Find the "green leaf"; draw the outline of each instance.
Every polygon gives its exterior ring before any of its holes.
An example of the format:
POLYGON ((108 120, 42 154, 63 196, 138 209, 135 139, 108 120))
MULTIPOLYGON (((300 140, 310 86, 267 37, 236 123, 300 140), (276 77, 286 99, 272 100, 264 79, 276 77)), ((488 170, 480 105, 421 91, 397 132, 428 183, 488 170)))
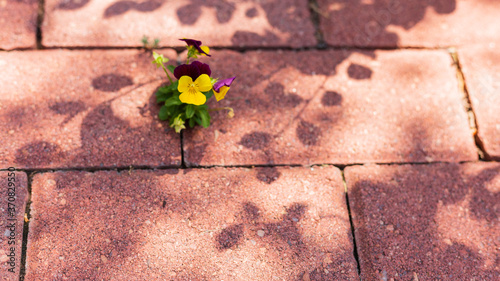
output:
POLYGON ((173 65, 167 65, 166 68, 172 73, 174 73, 174 71, 176 67, 173 65))
POLYGON ((153 57, 154 59, 152 63, 156 65, 158 67, 160 67, 165 63, 169 61, 169 59, 164 57, 164 56, 155 52, 153 52, 153 57))
POLYGON ((167 120, 169 116, 168 110, 167 106, 163 105, 165 106, 162 106, 159 112, 159 119, 162 120, 167 120))
POLYGON ((190 128, 193 128, 195 125, 195 121, 196 123, 195 118, 190 118, 189 120, 189 124, 190 128))
POLYGON ((194 105, 190 104, 189 103, 186 107, 186 118, 192 118, 195 113, 195 109, 194 105))
POLYGON ((209 127, 210 125, 210 116, 207 110, 205 109, 201 109, 196 112, 197 114, 201 119, 201 125, 205 128, 209 127))
POLYGON ((165 101, 165 106, 167 106, 179 105, 183 103, 180 101, 178 96, 176 95, 173 96, 169 98, 165 101))
POLYGON ((204 92, 205 96, 206 96, 207 100, 213 96, 213 90, 211 90, 207 92, 204 92))
POLYGON ((197 116, 196 115, 191 119, 195 118, 193 119, 195 120, 197 124, 201 126, 202 124, 201 119, 197 116))
POLYGON ((166 101, 168 98, 168 97, 165 93, 164 95, 158 96, 157 97, 157 103, 161 103, 166 101))

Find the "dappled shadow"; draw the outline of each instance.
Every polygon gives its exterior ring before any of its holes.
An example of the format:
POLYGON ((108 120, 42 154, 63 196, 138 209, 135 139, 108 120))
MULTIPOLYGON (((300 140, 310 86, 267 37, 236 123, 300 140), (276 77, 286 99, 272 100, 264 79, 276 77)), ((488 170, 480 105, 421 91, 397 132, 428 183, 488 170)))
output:
POLYGON ((411 1, 394 1, 383 0, 365 1, 357 0, 353 1, 341 0, 325 0, 320 1, 325 9, 320 19, 323 23, 322 26, 326 41, 332 45, 379 46, 397 46, 400 38, 391 28, 395 26, 408 30, 414 27, 424 19, 428 9, 432 9, 439 14, 449 14, 456 10, 456 0, 433 0, 411 1))
POLYGON ((256 150, 261 150, 267 147, 271 139, 271 137, 268 133, 260 132, 254 132, 247 134, 241 139, 240 144, 247 148, 248 148, 255 151, 256 150))
POLYGON ((36 141, 25 145, 17 150, 15 156, 16 162, 24 166, 32 167, 34 166, 49 165, 53 162, 57 162, 66 157, 65 153, 61 149, 59 145, 44 141, 36 141))
POLYGON ((92 86, 96 89, 107 92, 115 92, 125 87, 133 85, 133 82, 131 78, 127 76, 112 73, 110 74, 105 74, 93 79, 92 82, 92 86))
MULTIPOLYGON (((286 213, 282 218, 280 222, 274 223, 258 222, 260 215, 260 211, 256 205, 250 202, 246 202, 243 208, 243 221, 251 223, 251 228, 261 230, 263 234, 256 233, 256 237, 260 236, 267 245, 274 248, 283 251, 286 243, 295 254, 300 254, 304 249, 304 243, 299 229, 296 224, 302 219, 307 206, 300 203, 295 203, 286 208, 286 213)), ((247 227, 244 223, 240 223, 225 228, 217 235, 216 240, 217 248, 223 250, 230 248, 237 245, 239 240, 243 238, 244 228, 247 227)))
POLYGON ((82 8, 90 2, 90 0, 60 0, 59 4, 57 6, 58 9, 67 10, 73 10, 82 8))
POLYGON ((360 256, 362 277, 367 280, 398 277, 402 280, 413 280, 415 273, 422 280, 432 279, 440 276, 455 280, 496 280, 500 275, 496 250, 498 241, 494 241, 495 233, 499 231, 497 223, 499 212, 499 192, 498 188, 500 167, 498 164, 472 163, 470 164, 437 164, 421 166, 366 167, 366 173, 361 174, 364 168, 346 170, 346 176, 356 232, 358 252, 360 256), (379 176, 374 180, 369 180, 374 174, 379 176))
POLYGON ((231 18, 235 9, 235 4, 224 0, 207 0, 209 1, 201 0, 192 0, 190 3, 181 7, 177 11, 177 15, 179 20, 182 24, 191 25, 197 22, 198 19, 201 15, 203 7, 207 7, 214 8, 215 10, 216 17, 219 23, 224 23, 228 22, 231 18))
MULTIPOLYGON (((185 170, 145 171, 116 171, 82 172, 71 171, 37 174, 33 181, 33 191, 32 216, 30 224, 27 279, 33 280, 48 276, 58 276, 62 279, 110 279, 125 280, 132 274, 138 278, 145 276, 153 280, 185 280, 180 277, 214 279, 247 267, 258 260, 242 261, 226 267, 225 253, 231 249, 251 258, 255 250, 249 240, 259 240, 258 244, 271 252, 263 259, 270 264, 275 263, 285 271, 277 273, 298 278, 304 274, 315 276, 319 268, 325 268, 324 274, 333 274, 344 281, 356 273, 352 253, 345 251, 350 245, 342 245, 335 253, 330 250, 338 246, 325 243, 318 246, 315 242, 321 240, 303 236, 302 231, 306 228, 308 233, 315 230, 306 224, 312 219, 306 214, 309 208, 306 203, 292 203, 284 207, 284 214, 276 220, 269 219, 263 213, 279 211, 281 205, 273 206, 274 210, 261 210, 253 199, 268 201, 254 192, 269 185, 260 186, 252 175, 256 173, 247 169, 227 170, 223 169, 197 170, 195 174, 187 174, 185 170), (235 220, 233 224, 227 225, 223 221, 233 215, 225 210, 236 204, 239 208, 234 215, 235 220), (222 266, 220 271, 214 276, 213 266, 222 266), (44 266, 44 261, 56 265, 52 267, 44 266), (262 236, 257 230, 264 230, 262 236)), ((350 235, 340 232, 335 234, 349 242, 350 235)), ((247 277, 256 276, 254 271, 247 277)))
POLYGON ((323 94, 321 101, 321 103, 325 106, 341 106, 342 104, 342 95, 337 92, 333 91, 328 91, 323 94))
POLYGON ((56 102, 50 106, 48 107, 57 114, 61 115, 65 115, 66 117, 60 126, 64 125, 68 122, 74 117, 87 109, 87 107, 85 103, 81 101, 69 101, 65 102, 56 102))
POLYGON ((164 4, 165 0, 149 0, 140 2, 127 0, 123 0, 114 3, 108 7, 106 9, 104 13, 104 18, 110 18, 116 16, 122 15, 131 10, 133 10, 145 13, 146 12, 151 12, 159 8, 164 4))

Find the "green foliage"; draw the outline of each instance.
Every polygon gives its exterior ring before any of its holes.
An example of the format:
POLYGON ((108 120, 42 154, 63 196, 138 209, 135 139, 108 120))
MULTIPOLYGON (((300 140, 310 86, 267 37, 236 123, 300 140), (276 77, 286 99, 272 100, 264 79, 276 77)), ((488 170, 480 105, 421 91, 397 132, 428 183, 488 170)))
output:
POLYGON ((143 48, 149 50, 155 49, 159 48, 159 45, 160 39, 156 38, 154 39, 153 43, 150 43, 149 41, 149 37, 148 37, 144 35, 141 40, 142 45, 143 43, 143 48))
MULTIPOLYGON (((192 128, 197 125, 203 126, 205 128, 209 127, 211 122, 210 111, 229 110, 228 117, 234 117, 234 110, 230 107, 222 107, 209 109, 206 103, 212 96, 216 95, 216 100, 220 101, 225 95, 235 77, 222 80, 216 85, 218 79, 211 77, 209 82, 205 76, 199 75, 195 77, 190 73, 201 72, 200 67, 196 64, 189 64, 189 59, 204 55, 208 55, 210 49, 206 46, 202 46, 200 41, 189 39, 180 39, 188 44, 187 49, 188 50, 186 63, 182 66, 181 75, 189 77, 180 80, 174 80, 171 76, 176 68, 174 65, 165 65, 169 60, 160 54, 153 52, 153 59, 152 63, 163 69, 170 83, 159 88, 155 94, 157 102, 162 105, 158 116, 160 120, 168 120, 170 126, 178 133, 188 125, 192 128), (214 92, 214 86, 219 91, 225 92, 214 92), (179 92, 179 82, 181 91, 182 93, 179 92), (202 94, 206 96, 206 101, 203 97, 202 94)), ((144 36, 142 42, 145 49, 153 49, 158 47, 159 40, 155 39, 153 44, 150 44, 148 37, 144 36)))
MULTIPOLYGON (((187 123, 192 128, 197 124, 207 128, 210 124, 210 116, 208 110, 208 106, 205 104, 198 106, 191 104, 182 103, 179 98, 180 93, 177 89, 178 83, 178 79, 176 81, 168 85, 160 87, 155 94, 156 95, 157 103, 163 104, 160 109, 158 117, 161 121, 169 120, 169 125, 178 132, 184 128, 184 124, 187 123)), ((204 93, 209 99, 213 94, 212 89, 211 91, 204 93)))

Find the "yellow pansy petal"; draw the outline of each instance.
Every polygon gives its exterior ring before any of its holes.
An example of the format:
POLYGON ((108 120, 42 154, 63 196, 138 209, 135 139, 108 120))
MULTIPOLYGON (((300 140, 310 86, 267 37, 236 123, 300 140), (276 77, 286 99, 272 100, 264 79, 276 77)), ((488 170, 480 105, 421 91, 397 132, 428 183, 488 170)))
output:
POLYGON ((206 74, 202 74, 195 80, 195 84, 199 91, 206 92, 212 89, 212 85, 210 77, 206 74))
POLYGON ((191 77, 187 76, 183 76, 179 79, 178 86, 178 91, 182 93, 188 91, 190 85, 193 82, 191 77))
MULTIPOLYGON (((207 54, 209 54, 209 50, 210 50, 208 46, 202 46, 200 47, 202 51, 203 51, 207 54)), ((205 55, 205 56, 207 55, 203 54, 201 55, 205 55)))
POLYGON ((214 95, 217 101, 219 101, 223 99, 230 88, 231 87, 223 86, 219 89, 219 92, 214 91, 214 95))
POLYGON ((179 96, 180 101, 184 103, 197 105, 201 105, 205 103, 206 101, 206 96, 202 93, 193 89, 190 89, 190 90, 183 93, 179 96))

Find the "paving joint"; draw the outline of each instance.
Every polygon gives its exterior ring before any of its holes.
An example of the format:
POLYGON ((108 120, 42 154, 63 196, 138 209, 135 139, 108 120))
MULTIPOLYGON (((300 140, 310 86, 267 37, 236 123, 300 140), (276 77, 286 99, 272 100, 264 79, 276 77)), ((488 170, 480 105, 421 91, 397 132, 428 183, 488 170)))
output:
POLYGON ((33 172, 31 173, 27 173, 27 198, 26 203, 24 220, 23 229, 23 235, 21 255, 21 260, 19 276, 19 280, 22 281, 25 279, 26 271, 26 266, 27 248, 29 229, 29 225, 31 218, 30 212, 31 208, 32 184, 33 176, 38 172, 33 172))
POLYGON ((37 50, 41 49, 45 49, 44 48, 41 42, 42 42, 42 25, 44 20, 45 12, 45 0, 39 0, 38 11, 37 17, 36 36, 36 48, 37 50))
MULTIPOLYGON (((451 162, 445 161, 423 162, 392 162, 380 163, 374 162, 343 164, 327 163, 313 164, 265 164, 243 165, 207 165, 187 166, 189 165, 173 166, 169 165, 163 166, 135 166, 131 165, 127 166, 105 167, 66 167, 44 168, 16 168, 16 171, 19 171, 29 173, 47 173, 63 171, 64 172, 79 171, 92 173, 102 171, 115 171, 119 172, 137 170, 148 170, 153 171, 199 169, 224 168, 246 168, 250 169, 255 168, 295 167, 308 167, 306 168, 314 167, 331 166, 342 170, 348 167, 368 165, 391 166, 419 165, 458 164, 491 162, 500 162, 494 159, 492 160, 483 160, 467 161, 451 162)), ((5 168, 6 169, 0 169, 0 171, 6 171, 9 169, 5 168)))
POLYGON ((348 193, 346 180, 345 177, 344 169, 341 169, 341 174, 344 187, 345 196, 347 209, 348 210, 349 220, 350 225, 353 244, 353 254, 356 261, 358 277, 360 281, 361 279, 361 270, 359 257, 357 245, 356 241, 354 223, 353 224, 352 214, 350 206, 348 193))
POLYGON ((181 131, 180 134, 180 141, 181 157, 181 169, 185 169, 187 166, 185 161, 184 152, 184 146, 183 135, 183 131, 181 131))
POLYGON ((328 46, 325 41, 324 38, 323 34, 320 27, 320 17, 323 15, 320 13, 320 9, 317 0, 309 0, 308 3, 309 10, 311 15, 311 20, 313 24, 315 30, 315 34, 314 34, 317 40, 318 44, 317 43, 317 48, 321 49, 325 49, 328 46))
POLYGON ((449 48, 448 50, 451 56, 453 61, 456 68, 456 74, 458 82, 459 89, 463 96, 463 104, 467 113, 469 122, 469 126, 472 132, 476 147, 478 152, 478 156, 480 160, 493 160, 487 153, 484 147, 484 145, 478 134, 478 125, 476 116, 472 106, 471 100, 469 92, 462 69, 456 48, 449 48))
MULTIPOLYGON (((243 53, 254 51, 293 51, 297 52, 310 51, 347 51, 345 50, 354 51, 380 51, 378 50, 386 51, 409 50, 447 50, 451 48, 447 46, 443 47, 432 47, 410 46, 396 46, 392 47, 374 46, 355 46, 345 45, 347 46, 339 45, 334 46, 326 45, 328 46, 299 47, 277 46, 252 46, 248 47, 228 46, 210 46, 210 50, 228 50, 243 53)), ((41 30, 39 34, 40 38, 40 41, 37 40, 37 49, 44 50, 67 50, 71 51, 82 50, 147 50, 141 46, 53 46, 47 47, 41 45, 41 30)), ((179 54, 185 51, 185 47, 175 46, 162 46, 153 50, 163 50, 172 49, 179 54)), ((0 49, 0 52, 23 51, 32 51, 32 48, 15 48, 11 50, 6 50, 0 49)), ((38 30, 37 32, 37 39, 38 37, 38 30)))

